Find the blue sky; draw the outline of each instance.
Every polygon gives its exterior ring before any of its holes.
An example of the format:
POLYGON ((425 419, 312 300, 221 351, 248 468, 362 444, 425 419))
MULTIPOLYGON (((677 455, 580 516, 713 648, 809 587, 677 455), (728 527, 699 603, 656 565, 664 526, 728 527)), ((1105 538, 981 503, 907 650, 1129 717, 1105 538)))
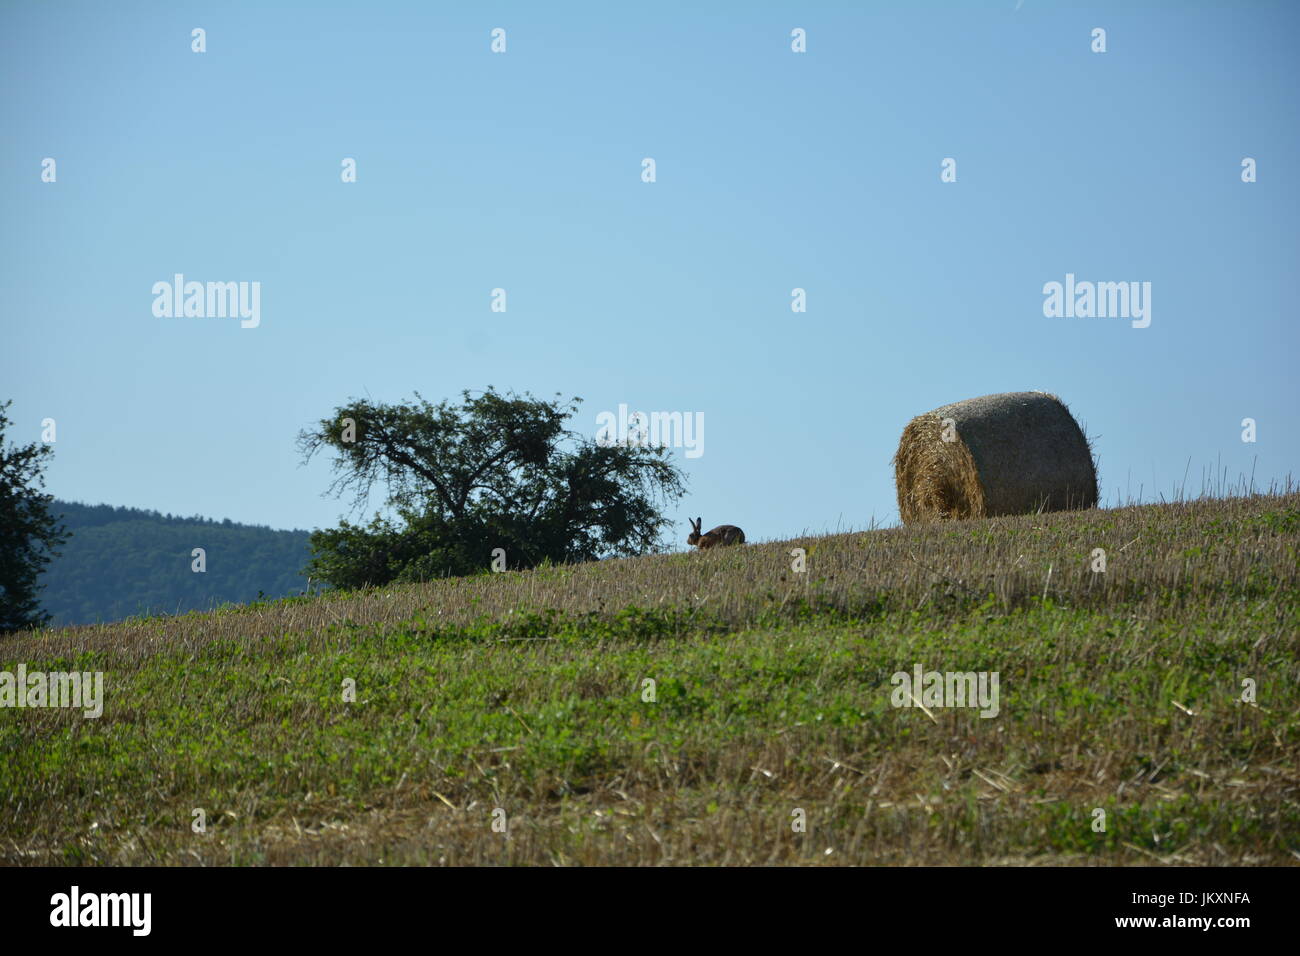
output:
POLYGON ((542 4, 9 3, 0 8, 0 237, 5 310, 0 321, 0 399, 13 398, 11 440, 36 441, 47 416, 59 429, 46 489, 61 497, 288 527, 333 526, 348 503, 324 497, 329 460, 301 467, 294 435, 351 397, 448 399, 484 386, 585 399, 574 427, 594 437, 598 412, 629 407, 705 414, 705 455, 681 463, 691 488, 674 517, 742 525, 752 540, 898 521, 890 460, 905 422, 931 407, 992 392, 1041 388, 1061 395, 1096 441, 1104 501, 1191 486, 1214 467, 1264 483, 1300 473, 1295 305, 1300 85, 1294 51, 1300 9, 1289 3, 998 3, 542 4), (261 282, 261 323, 154 317, 152 286, 178 273, 191 280, 261 282), (1043 316, 1043 285, 1070 273, 1082 280, 1151 282, 1151 323, 1043 316), (807 30, 807 53, 791 52, 791 29, 807 30), (356 158, 357 183, 340 182, 343 158, 356 158), (1257 160, 1258 182, 1241 182, 1242 158, 1257 160), (490 312, 492 289, 507 290, 508 311, 490 312), (207 53, 191 52, 192 28, 206 29, 207 53), (793 288, 807 290, 807 313, 790 311, 793 288), (1257 442, 1240 441, 1244 417, 1257 420, 1257 442), (57 160, 57 182, 41 182, 43 158, 57 160), (641 182, 642 158, 656 160, 657 182, 641 182), (946 157, 957 160, 957 182, 939 181, 946 157), (506 29, 506 53, 488 48, 495 27, 506 29), (1091 52, 1093 28, 1106 29, 1106 53, 1091 52))

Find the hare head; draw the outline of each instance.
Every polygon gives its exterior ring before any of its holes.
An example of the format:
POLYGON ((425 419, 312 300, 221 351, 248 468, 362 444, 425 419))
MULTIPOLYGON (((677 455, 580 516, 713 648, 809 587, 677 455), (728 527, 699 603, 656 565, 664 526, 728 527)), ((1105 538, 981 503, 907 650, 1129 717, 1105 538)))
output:
POLYGON ((698 546, 701 538, 701 518, 691 519, 687 518, 691 525, 692 529, 688 536, 687 541, 688 545, 693 546, 698 546))

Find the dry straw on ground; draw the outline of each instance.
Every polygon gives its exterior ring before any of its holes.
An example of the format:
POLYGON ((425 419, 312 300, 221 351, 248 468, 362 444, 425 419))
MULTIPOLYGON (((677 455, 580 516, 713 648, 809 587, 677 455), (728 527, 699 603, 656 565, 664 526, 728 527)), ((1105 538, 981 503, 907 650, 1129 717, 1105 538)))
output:
POLYGON ((1090 508, 1097 504, 1098 494, 1095 467, 1087 438, 1067 408, 1056 396, 1042 392, 1019 392, 989 395, 946 405, 913 419, 904 429, 895 459, 896 486, 900 516, 907 523, 1090 508))

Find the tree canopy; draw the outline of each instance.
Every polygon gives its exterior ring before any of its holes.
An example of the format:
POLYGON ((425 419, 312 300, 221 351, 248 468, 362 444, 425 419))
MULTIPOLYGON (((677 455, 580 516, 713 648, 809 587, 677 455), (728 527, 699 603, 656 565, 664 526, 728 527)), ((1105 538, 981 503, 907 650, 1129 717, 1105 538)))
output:
POLYGON ((43 626, 50 618, 40 607, 38 577, 57 549, 67 539, 63 529, 48 510, 54 497, 43 493, 45 465, 54 452, 51 448, 34 442, 26 445, 8 444, 4 437, 10 423, 7 411, 12 402, 0 403, 0 632, 43 626))
POLYGON ((353 496, 353 509, 365 507, 380 488, 391 516, 376 515, 366 526, 343 521, 339 528, 314 532, 309 574, 336 587, 351 588, 472 573, 490 568, 495 549, 503 549, 505 566, 515 568, 644 553, 658 549, 660 533, 668 523, 660 507, 684 494, 684 477, 664 449, 635 444, 601 445, 564 427, 577 410, 581 399, 542 401, 529 395, 501 394, 491 387, 479 395, 463 392, 461 403, 430 403, 417 394, 412 403, 388 404, 354 399, 298 437, 305 462, 327 447, 334 452, 335 478, 327 493, 353 496))

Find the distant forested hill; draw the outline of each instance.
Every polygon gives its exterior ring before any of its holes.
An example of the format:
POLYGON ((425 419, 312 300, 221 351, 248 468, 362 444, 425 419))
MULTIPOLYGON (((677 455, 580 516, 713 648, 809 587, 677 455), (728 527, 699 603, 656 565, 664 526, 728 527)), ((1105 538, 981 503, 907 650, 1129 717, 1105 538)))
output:
POLYGON ((309 559, 309 532, 280 530, 196 517, 177 517, 156 512, 105 505, 90 505, 54 500, 49 511, 62 516, 71 537, 41 575, 42 599, 56 626, 118 620, 140 613, 172 613, 258 599, 259 591, 271 598, 302 592, 308 583, 299 573, 309 559), (191 570, 193 548, 206 549, 206 572, 198 573, 191 570))

